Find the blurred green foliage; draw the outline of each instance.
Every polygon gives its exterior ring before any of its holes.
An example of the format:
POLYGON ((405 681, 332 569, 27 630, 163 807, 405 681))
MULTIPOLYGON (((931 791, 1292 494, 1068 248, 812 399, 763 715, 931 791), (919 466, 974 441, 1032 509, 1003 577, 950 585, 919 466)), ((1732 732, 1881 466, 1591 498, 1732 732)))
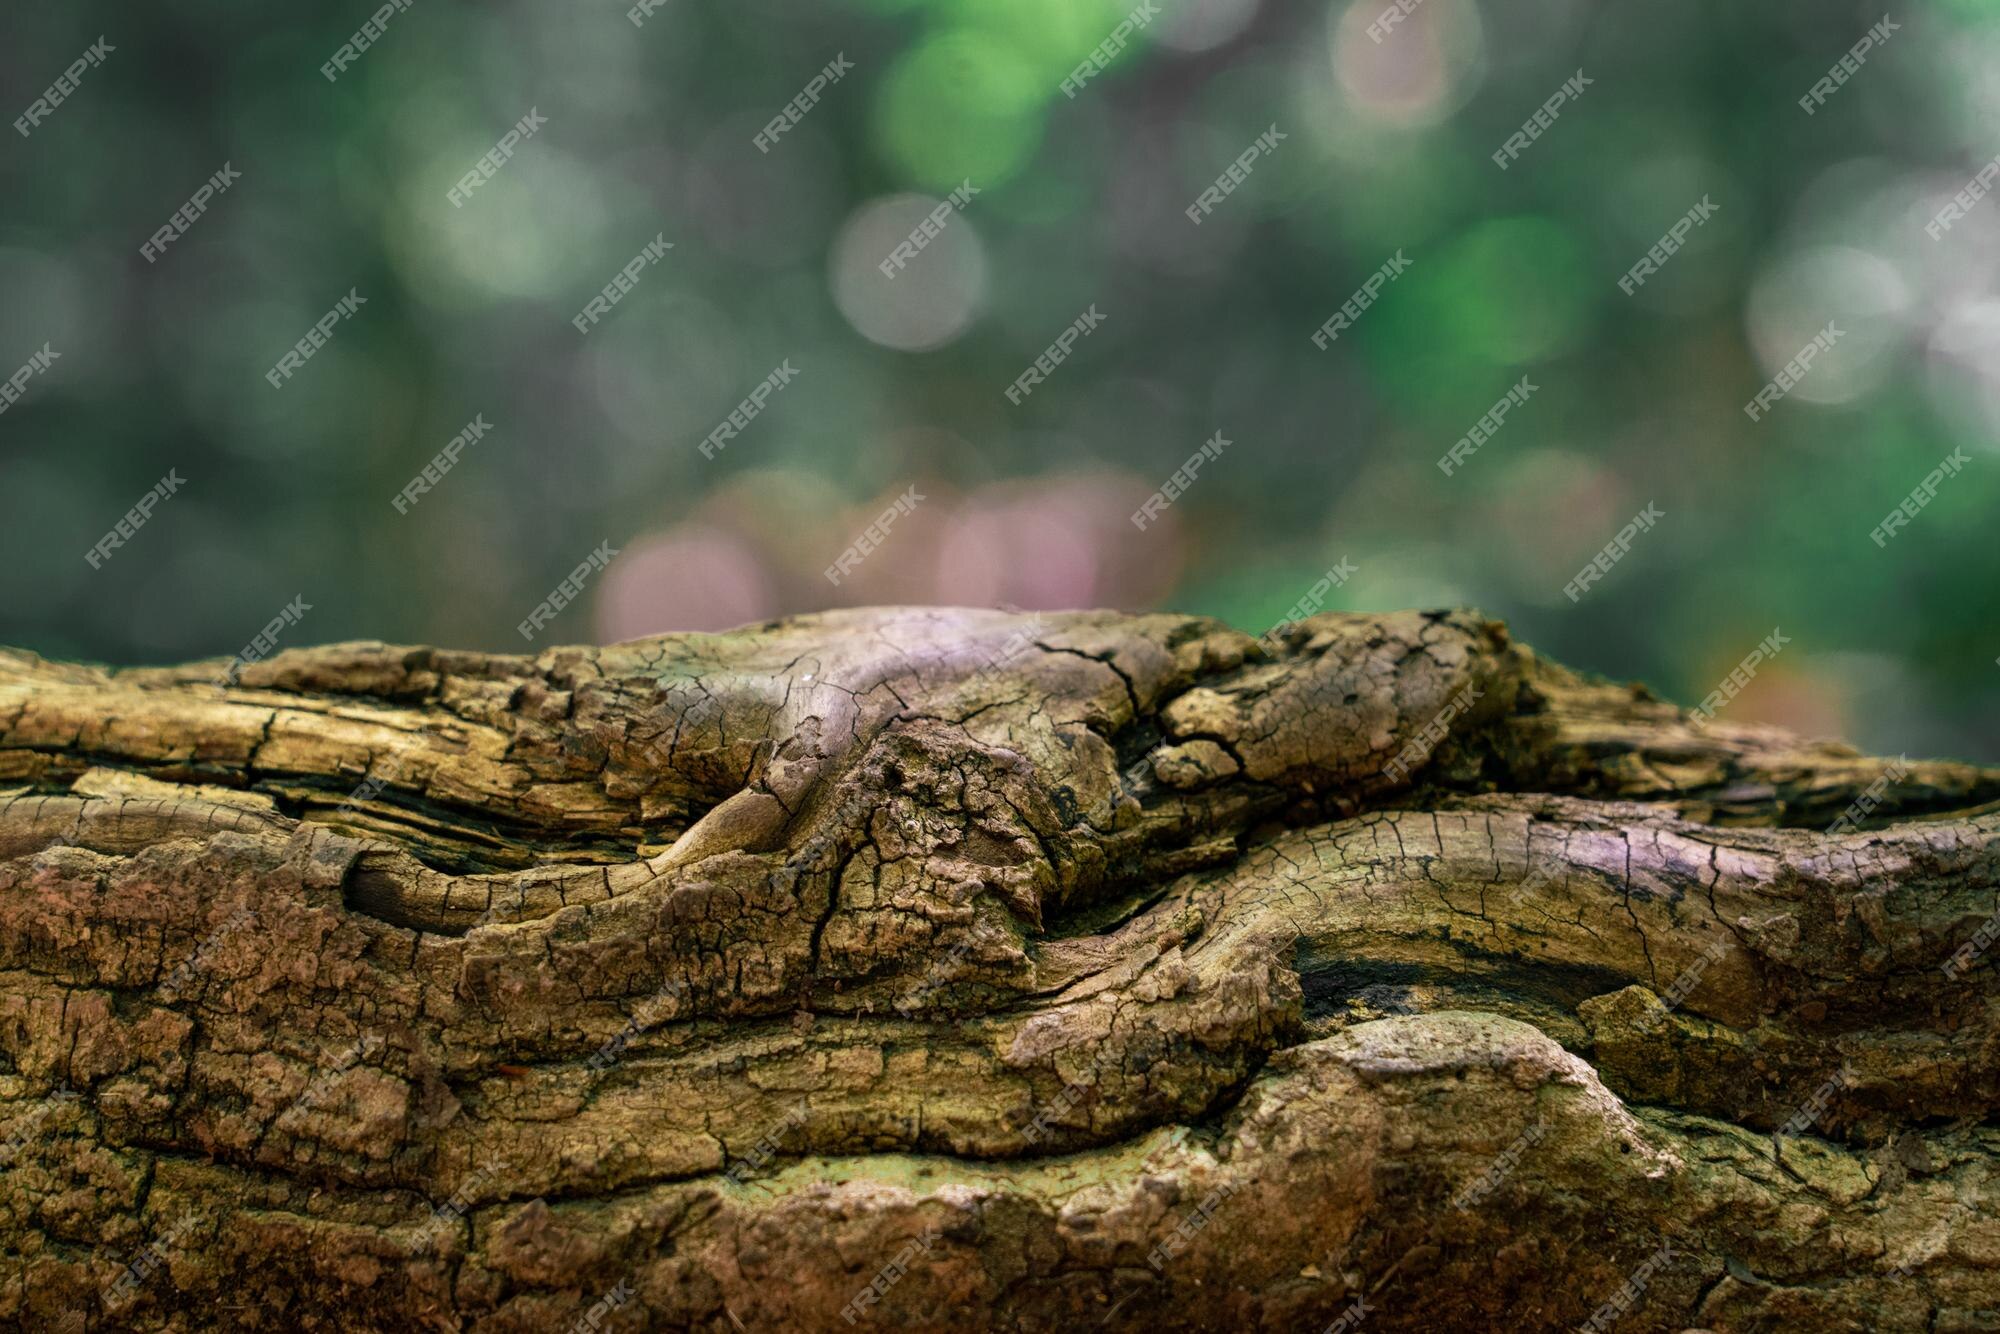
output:
POLYGON ((1430 0, 1371 36, 1387 3, 1170 0, 1070 96, 1063 84, 1134 7, 1086 0, 856 0, 816 7, 669 0, 635 23, 624 3, 411 3, 332 81, 321 71, 374 5, 168 4, 17 7, 0 21, 0 108, 20 115, 100 33, 113 49, 40 124, 0 147, 0 377, 49 343, 61 356, 0 418, 0 639, 51 654, 132 663, 233 653, 298 593, 313 607, 294 642, 373 637, 522 650, 515 624, 602 540, 624 553, 537 645, 724 624, 869 600, 1176 607, 1262 630, 1343 556, 1359 566, 1330 608, 1479 604, 1550 655, 1696 701, 1776 625, 1794 642, 1722 716, 1848 735, 1875 749, 2000 759, 1994 427, 2000 416, 2000 201, 1932 239, 1924 225, 2000 146, 2000 10, 1969 0, 1915 9, 1810 116, 1797 103, 1882 13, 1800 0, 1753 6, 1430 0), (927 501, 837 588, 820 574, 886 501, 916 483, 927 501), (1562 586, 1649 500, 1668 517, 1576 604, 1562 586), (170 467, 189 480, 101 570, 80 557, 170 467), (1154 528, 1126 517, 1216 430, 1233 442, 1154 528), (1884 547, 1868 535, 1943 456, 1962 446, 1974 461, 1884 547), (350 288, 368 304, 279 390, 263 375, 350 288), (1829 320, 1845 336, 1762 421, 1742 407, 1829 320), (495 428, 404 515, 390 501, 475 413, 495 428), (225 160, 244 175, 152 263, 138 249, 225 160), (801 372, 713 461, 695 446, 786 358, 801 372), (459 208, 446 193, 531 106, 550 121, 459 208), (570 321, 656 233, 675 245, 587 334, 570 321), (1002 392, 1093 303, 1106 320, 1017 407, 1002 392), (1522 377, 1535 394, 1452 476, 1435 461, 1522 377), (1397 252, 1411 265, 1325 352, 1308 336, 1397 252), (1617 280, 1704 196, 1719 209, 1630 297, 1617 280), (1504 172, 1490 157, 1578 69, 1593 81, 1504 172), (1183 212, 1269 125, 1286 135, 1197 226, 1183 212), (978 189, 893 279, 876 268, 951 189, 978 189), (854 64, 763 152, 752 141, 836 54, 854 64))

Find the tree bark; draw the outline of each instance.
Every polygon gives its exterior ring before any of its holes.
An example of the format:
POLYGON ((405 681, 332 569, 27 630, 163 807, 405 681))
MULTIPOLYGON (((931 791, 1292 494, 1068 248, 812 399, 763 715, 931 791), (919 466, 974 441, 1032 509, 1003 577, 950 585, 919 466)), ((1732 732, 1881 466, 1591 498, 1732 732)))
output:
POLYGON ((281 653, 231 676, 224 662, 117 672, 0 653, 0 1318, 32 1329, 1375 1330, 1995 1330, 2000 1316, 2000 988, 1985 950, 2000 893, 2000 769, 1875 759, 1766 728, 1699 721, 1641 689, 1588 680, 1538 658, 1474 612, 1313 616, 1258 640, 1204 618, 909 609, 848 612, 524 658, 361 643, 281 653))

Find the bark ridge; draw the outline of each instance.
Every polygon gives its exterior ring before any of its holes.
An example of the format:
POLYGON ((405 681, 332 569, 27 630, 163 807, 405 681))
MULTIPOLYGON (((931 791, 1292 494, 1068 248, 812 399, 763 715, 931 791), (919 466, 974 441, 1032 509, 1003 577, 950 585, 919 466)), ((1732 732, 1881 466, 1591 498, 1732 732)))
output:
POLYGON ((2000 987, 1984 947, 2000 932, 2000 769, 1895 758, 1694 717, 1640 688, 1587 679, 1539 658, 1475 611, 1316 615, 1257 638, 1189 616, 877 608, 520 657, 360 642, 284 652, 255 664, 109 670, 0 650, 0 1318, 31 1329, 1251 1329, 1990 1330, 2000 1324, 2000 987))

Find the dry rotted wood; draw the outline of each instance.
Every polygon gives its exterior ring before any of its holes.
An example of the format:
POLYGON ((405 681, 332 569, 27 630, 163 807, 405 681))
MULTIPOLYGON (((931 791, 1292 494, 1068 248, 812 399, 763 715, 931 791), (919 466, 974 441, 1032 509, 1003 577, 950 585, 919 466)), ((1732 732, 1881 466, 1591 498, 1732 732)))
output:
POLYGON ((229 679, 225 662, 116 672, 0 652, 0 1318, 23 1328, 460 1329, 1076 1329, 1967 1330, 2000 1328, 2000 988, 1983 954, 2000 878, 2000 770, 1876 759, 1766 729, 1697 721, 1640 689, 1579 679, 1471 612, 1312 617, 1259 640, 1198 617, 923 610, 850 612, 526 658, 358 643, 282 653, 229 679))

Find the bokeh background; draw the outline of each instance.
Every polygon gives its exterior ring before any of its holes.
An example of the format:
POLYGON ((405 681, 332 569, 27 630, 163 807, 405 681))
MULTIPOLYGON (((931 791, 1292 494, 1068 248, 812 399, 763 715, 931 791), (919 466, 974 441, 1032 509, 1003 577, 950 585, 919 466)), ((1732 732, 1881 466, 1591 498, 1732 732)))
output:
POLYGON ((61 356, 0 419, 0 642, 91 660, 144 664, 235 652, 297 595, 312 608, 283 644, 367 637, 521 651, 516 624, 603 540, 622 553, 534 646, 733 625, 783 613, 874 602, 1187 609, 1261 631, 1343 557, 1358 567, 1330 609, 1478 604, 1569 663, 1696 701, 1775 626, 1793 642, 1722 715, 1776 721, 1888 751, 2000 759, 1995 426, 2000 419, 2000 199, 1933 241, 1923 225, 2000 147, 2000 7, 1978 0, 1904 8, 1899 29, 1814 116, 1796 103, 1883 11, 1813 0, 1754 5, 1425 0, 1379 43, 1366 33, 1383 1, 1174 0, 1074 99, 1058 85, 1133 5, 1080 0, 667 1, 636 27, 623 0, 415 1, 335 83, 319 72, 375 4, 160 3, 10 7, 0 21, 0 108, 11 121, 100 34, 114 50, 31 136, 0 130, 0 378, 48 342, 61 356), (1749 422, 1742 404, 1829 319, 1848 333, 1766 420, 1749 422), (1234 442, 1155 528, 1136 530, 1129 514, 1215 430, 1234 442), (926 499, 838 589, 820 574, 875 513, 913 483, 926 499), (1667 517, 1575 606, 1562 586, 1649 500, 1667 517), (281 391, 263 373, 350 287, 368 302, 281 391), (587 337, 570 319, 656 233, 675 247, 587 337), (1399 248, 1412 266, 1328 352, 1308 335, 1399 248), (1974 460, 1885 550, 1868 533, 1955 446, 1974 460), (1488 155, 1579 67, 1592 86, 1503 174, 1488 155), (156 264, 138 248, 225 160, 243 175, 156 264), (1434 461, 1523 374, 1538 391, 1454 477, 1434 461), (187 483, 101 570, 81 556, 170 467, 187 483), (940 197, 967 180, 980 191, 895 281, 876 267, 940 197), (463 209, 446 192, 531 106, 549 121, 463 209), (1634 297, 1616 279, 1703 195, 1720 209, 1634 297), (1019 407, 1002 391, 1093 302, 1105 322, 1019 407), (408 515, 390 499, 476 413, 493 428, 408 515), (713 461, 696 445, 784 359, 800 375, 713 461), (1270 124, 1287 136, 1199 228, 1182 211, 1270 124), (836 54, 854 65, 767 154, 751 139, 836 54))

